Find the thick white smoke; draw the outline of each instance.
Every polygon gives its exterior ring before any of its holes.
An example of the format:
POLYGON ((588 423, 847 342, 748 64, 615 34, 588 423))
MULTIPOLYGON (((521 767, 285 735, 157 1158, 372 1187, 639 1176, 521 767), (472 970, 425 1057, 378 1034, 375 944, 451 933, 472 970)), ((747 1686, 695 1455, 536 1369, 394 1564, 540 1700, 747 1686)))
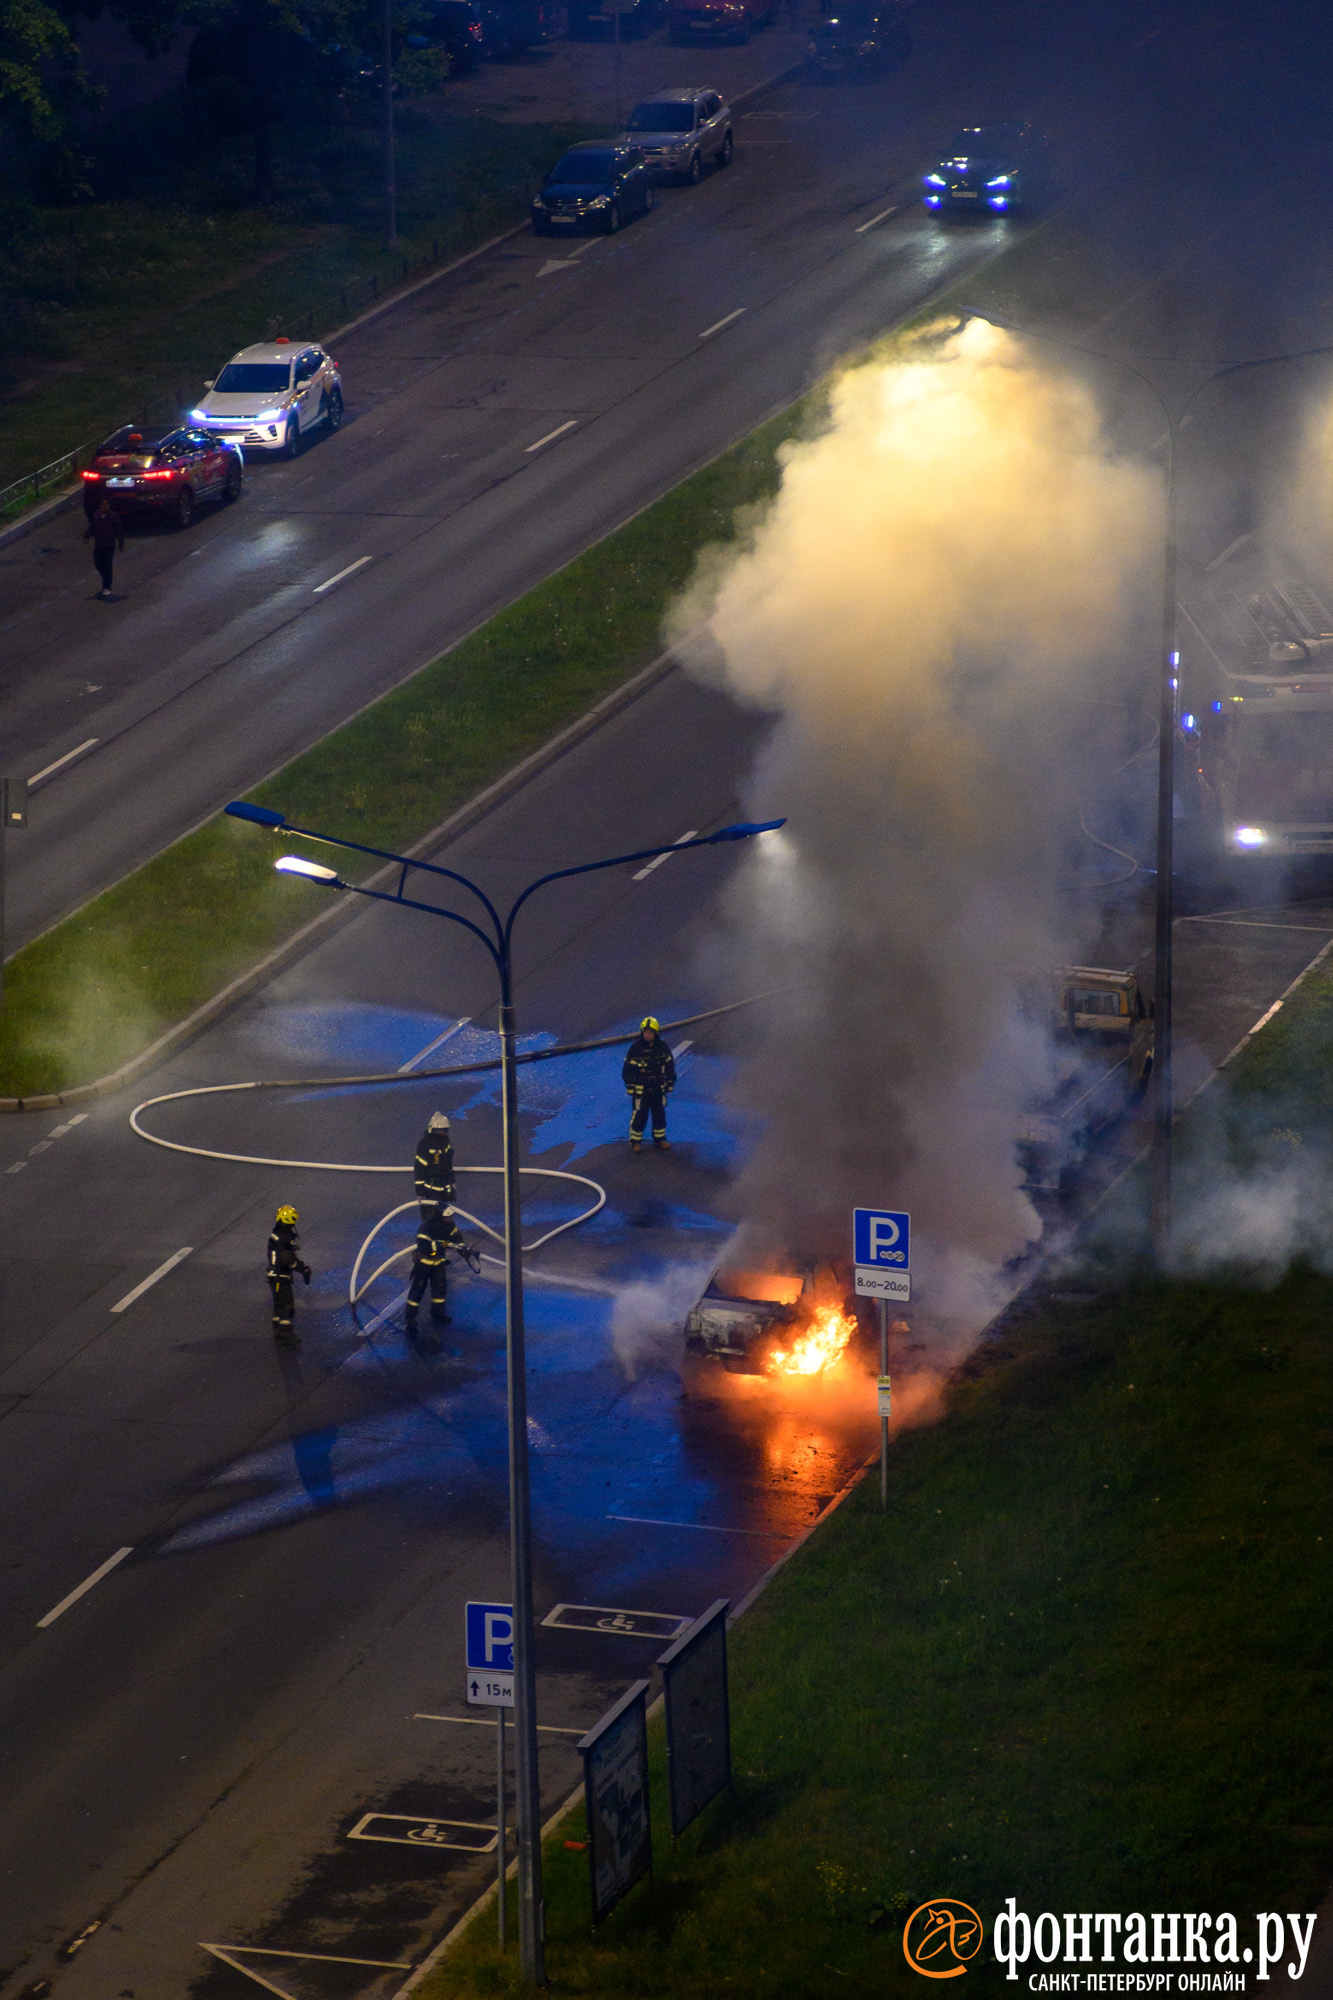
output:
POLYGON ((780 491, 739 552, 702 574, 673 623, 694 670, 777 718, 746 800, 755 817, 788 816, 788 829, 756 845, 729 901, 730 975, 754 989, 790 985, 750 1023, 738 1090, 768 1123, 738 1182, 748 1253, 846 1252, 853 1204, 907 1207, 914 1217, 914 1286, 937 1320, 974 1328, 987 1315, 998 1270, 1040 1232, 1016 1159, 1019 1121, 1049 1076, 1049 1037, 1024 994, 1077 945, 1058 888, 1079 806, 1118 758, 1088 738, 1089 719, 1121 680, 1142 585, 1162 544, 1158 479, 1110 452, 1090 393, 993 328, 977 322, 904 340, 838 379, 822 434, 785 449, 780 491))

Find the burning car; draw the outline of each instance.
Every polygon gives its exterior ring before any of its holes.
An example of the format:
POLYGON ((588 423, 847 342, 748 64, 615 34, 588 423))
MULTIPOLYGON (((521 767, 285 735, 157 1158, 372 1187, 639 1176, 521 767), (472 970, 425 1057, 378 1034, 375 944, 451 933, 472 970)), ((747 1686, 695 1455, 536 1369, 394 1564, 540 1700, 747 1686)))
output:
POLYGON ((1053 994, 1060 1042, 1073 1059, 1053 1096, 1025 1119, 1018 1138, 1026 1185, 1032 1191, 1060 1194, 1068 1178, 1102 1135, 1125 1118, 1144 1097, 1151 1079, 1155 1041, 1152 1003, 1145 999, 1135 971, 1071 965, 1055 969, 1053 994))
POLYGON ((833 1266, 810 1264, 791 1272, 749 1272, 720 1264, 684 1322, 686 1349, 735 1371, 781 1375, 819 1375, 846 1353, 858 1324, 848 1309, 846 1280, 833 1266))

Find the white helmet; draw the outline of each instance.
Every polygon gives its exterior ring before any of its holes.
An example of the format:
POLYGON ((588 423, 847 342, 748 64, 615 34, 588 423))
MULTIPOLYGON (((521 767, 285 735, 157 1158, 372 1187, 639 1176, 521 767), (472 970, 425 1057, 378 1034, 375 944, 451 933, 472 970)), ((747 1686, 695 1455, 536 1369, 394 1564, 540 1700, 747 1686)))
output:
POLYGON ((432 1131, 441 1130, 449 1131, 450 1127, 450 1121, 447 1115, 437 1110, 429 1119, 427 1129, 432 1131))

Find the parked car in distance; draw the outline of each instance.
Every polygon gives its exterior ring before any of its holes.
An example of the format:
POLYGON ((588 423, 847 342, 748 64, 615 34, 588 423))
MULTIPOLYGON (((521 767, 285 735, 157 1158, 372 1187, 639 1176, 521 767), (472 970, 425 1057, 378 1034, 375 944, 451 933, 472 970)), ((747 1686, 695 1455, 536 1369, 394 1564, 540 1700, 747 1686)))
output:
POLYGON ((693 86, 663 89, 634 107, 618 143, 639 147, 657 175, 675 174, 696 185, 702 176, 705 160, 722 167, 729 163, 734 148, 730 109, 716 90, 693 86))
POLYGON ((910 45, 896 6, 876 4, 876 0, 846 0, 821 18, 812 29, 808 52, 809 65, 817 75, 832 76, 883 71, 905 60, 910 45))
POLYGON ((318 343, 299 344, 281 336, 274 341, 253 345, 235 354, 215 380, 205 385, 206 393, 199 406, 189 414, 191 422, 247 449, 295 456, 301 435, 322 423, 335 432, 343 419, 343 399, 338 365, 318 343))
POLYGON ((702 41, 747 42, 754 30, 771 22, 775 14, 777 0, 671 0, 669 16, 670 37, 673 43, 682 45, 702 41))
POLYGON ((482 12, 475 0, 426 0, 403 36, 404 45, 413 49, 438 48, 446 55, 450 75, 462 75, 472 69, 486 52, 486 35, 482 12))
POLYGON ((484 53, 491 58, 504 58, 549 40, 564 32, 567 22, 567 10, 562 0, 478 0, 484 33, 484 53))
POLYGON ((201 500, 235 501, 242 491, 244 462, 240 448, 195 427, 155 428, 124 424, 99 445, 82 477, 85 512, 91 515, 105 493, 118 512, 144 509, 166 514, 178 528, 188 527, 201 500))
MULTIPOLYGON (((568 15, 570 36, 581 39, 614 34, 617 17, 599 0, 570 0, 568 15)), ((663 18, 666 10, 666 0, 626 0, 619 11, 621 38, 640 38, 651 32, 663 18)))
POLYGON ((924 177, 924 205, 937 212, 975 212, 994 215, 1018 210, 1028 193, 1040 150, 1040 140, 1031 126, 1021 120, 963 128, 953 139, 942 158, 924 177))
POLYGON ((639 147, 604 141, 582 143, 569 149, 548 173, 530 207, 534 234, 549 234, 558 230, 574 231, 587 223, 610 235, 630 216, 650 211, 655 204, 654 173, 639 147))

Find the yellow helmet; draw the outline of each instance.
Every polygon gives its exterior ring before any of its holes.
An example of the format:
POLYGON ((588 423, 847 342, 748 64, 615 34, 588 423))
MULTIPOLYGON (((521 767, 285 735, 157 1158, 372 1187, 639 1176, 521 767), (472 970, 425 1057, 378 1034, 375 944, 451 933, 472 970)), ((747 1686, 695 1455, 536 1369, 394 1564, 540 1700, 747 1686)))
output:
POLYGON ((660 1025, 657 1017, 647 1016, 641 1022, 640 1032, 650 1029, 656 1032, 660 1032, 660 1025))
POLYGON ((297 1212, 293 1206, 285 1204, 277 1209, 276 1220, 277 1224, 296 1225, 299 1219, 297 1212))

